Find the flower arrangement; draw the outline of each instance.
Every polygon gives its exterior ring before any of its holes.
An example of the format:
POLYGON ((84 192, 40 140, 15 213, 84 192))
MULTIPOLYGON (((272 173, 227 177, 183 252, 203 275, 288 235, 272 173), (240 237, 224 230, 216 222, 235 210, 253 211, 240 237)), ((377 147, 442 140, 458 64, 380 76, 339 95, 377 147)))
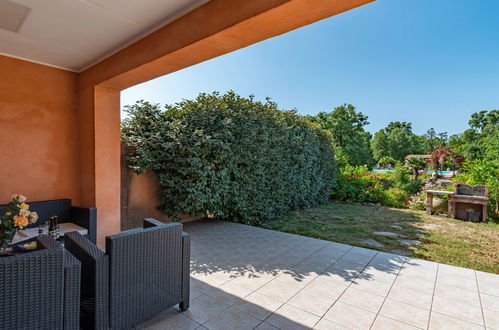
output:
POLYGON ((29 205, 26 203, 27 199, 25 196, 19 194, 15 194, 11 196, 11 201, 6 208, 4 215, 0 216, 0 249, 3 249, 9 246, 17 230, 25 227, 30 224, 36 223, 38 219, 38 213, 29 210, 29 205))

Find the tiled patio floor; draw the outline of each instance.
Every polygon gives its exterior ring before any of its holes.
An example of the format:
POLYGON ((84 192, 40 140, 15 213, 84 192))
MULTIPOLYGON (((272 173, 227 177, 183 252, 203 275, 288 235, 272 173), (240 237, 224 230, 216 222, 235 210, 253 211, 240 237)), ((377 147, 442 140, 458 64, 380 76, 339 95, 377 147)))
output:
POLYGON ((184 230, 192 234, 192 262, 191 303, 188 312, 179 312, 175 309, 169 309, 143 326, 147 329, 311 329, 486 329, 499 329, 499 276, 491 274, 330 242, 237 224, 214 221, 199 221, 184 225, 184 230))

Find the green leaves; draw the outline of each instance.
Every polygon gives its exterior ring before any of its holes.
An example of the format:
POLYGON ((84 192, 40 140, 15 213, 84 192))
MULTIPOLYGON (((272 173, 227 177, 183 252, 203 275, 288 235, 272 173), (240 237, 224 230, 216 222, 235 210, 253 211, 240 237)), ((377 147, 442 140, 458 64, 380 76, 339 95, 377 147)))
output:
POLYGON ((364 126, 368 125, 368 117, 360 112, 357 112, 355 107, 350 104, 345 104, 334 108, 331 112, 321 112, 314 116, 307 116, 308 119, 317 124, 323 129, 327 130, 332 133, 334 146, 336 151, 336 157, 340 166, 349 165, 355 166, 364 165, 371 165, 373 161, 369 143, 372 135, 364 130, 364 126))
POLYGON ((335 165, 331 134, 293 112, 279 110, 276 104, 268 100, 264 103, 241 97, 232 91, 222 95, 218 93, 201 94, 194 100, 185 100, 174 105, 166 105, 166 111, 159 111, 159 107, 142 101, 128 108, 130 118, 123 123, 122 132, 123 140, 136 149, 129 158, 131 168, 137 171, 153 169, 162 187, 162 207, 167 214, 177 216, 183 213, 194 215, 215 214, 222 218, 252 224, 264 222, 278 217, 291 209, 304 208, 327 200, 335 183, 335 165))

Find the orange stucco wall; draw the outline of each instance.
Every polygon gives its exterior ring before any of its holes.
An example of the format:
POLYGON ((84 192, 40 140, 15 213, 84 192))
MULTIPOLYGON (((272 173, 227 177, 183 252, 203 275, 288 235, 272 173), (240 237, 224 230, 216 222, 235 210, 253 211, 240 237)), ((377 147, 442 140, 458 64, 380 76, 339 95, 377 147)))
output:
POLYGON ((0 55, 0 203, 7 203, 12 193, 23 193, 31 200, 41 200, 59 198, 71 198, 76 204, 80 203, 79 148, 77 118, 77 74, 70 72, 12 58, 0 55))

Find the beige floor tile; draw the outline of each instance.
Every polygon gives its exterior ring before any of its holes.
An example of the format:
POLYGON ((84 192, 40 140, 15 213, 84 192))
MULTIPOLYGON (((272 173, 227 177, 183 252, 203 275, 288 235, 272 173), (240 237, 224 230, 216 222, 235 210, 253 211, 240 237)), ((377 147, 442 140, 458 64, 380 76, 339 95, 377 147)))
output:
POLYGON ((475 271, 471 269, 454 266, 444 264, 440 264, 438 270, 439 277, 440 276, 445 276, 443 277, 452 276, 456 276, 462 278, 466 278, 472 280, 476 280, 475 271))
POLYGON ((431 308, 432 300, 433 296, 431 294, 427 294, 420 291, 417 291, 399 286, 395 287, 395 286, 391 288, 389 293, 388 298, 401 302, 412 305, 422 308, 430 310, 431 308))
POLYGON ((499 312, 494 310, 486 309, 484 307, 483 311, 486 327, 492 329, 499 329, 499 312))
POLYGON ((390 253, 384 252, 378 252, 371 262, 376 264, 383 263, 383 264, 388 263, 390 269, 395 268, 399 268, 403 266, 408 260, 408 258, 406 257, 390 253))
POLYGON ((409 266, 407 267, 403 267, 400 271, 399 275, 405 275, 409 276, 428 281, 436 281, 437 271, 436 267, 435 269, 430 268, 430 269, 419 266, 409 266))
POLYGON ((333 305, 333 307, 325 314, 324 318, 328 320, 339 324, 346 327, 354 329, 369 329, 373 322, 376 316, 376 314, 354 306, 344 303, 338 302, 333 305))
POLYGON ((231 282, 228 282, 218 287, 217 290, 221 290, 227 293, 237 297, 242 298, 248 295, 254 291, 254 290, 245 287, 231 282))
POLYGON ((284 273, 274 279, 277 281, 283 282, 292 285, 297 285, 303 287, 310 283, 310 282, 316 278, 319 274, 315 272, 307 272, 290 269, 289 271, 285 271, 284 273))
POLYGON ((328 320, 324 318, 320 320, 313 329, 316 330, 347 330, 350 328, 347 328, 339 324, 328 320))
POLYGON ((434 296, 432 310, 433 311, 466 321, 474 323, 483 325, 483 318, 481 308, 476 306, 456 302, 453 300, 437 296, 434 296))
POLYGON ((478 286, 476 280, 466 278, 462 278, 456 275, 452 276, 444 276, 439 274, 437 277, 437 283, 438 283, 458 288, 470 291, 478 291, 478 286))
POLYGON ((308 329, 313 328, 320 319, 318 316, 312 314, 299 309, 290 305, 286 304, 280 308, 272 315, 264 322, 266 322, 280 329, 292 330, 293 329, 308 329))
POLYGON ((190 299, 194 299, 202 295, 203 294, 205 294, 205 291, 203 291, 196 289, 191 288, 190 291, 190 299))
POLYGON ((260 288, 255 292, 262 294, 280 301, 285 302, 293 296, 299 291, 301 290, 301 286, 296 285, 292 285, 274 280, 260 288))
POLYGON ((385 298, 381 296, 370 293, 366 291, 360 290, 350 287, 341 296, 338 301, 341 302, 350 304, 363 309, 367 310, 371 312, 378 313, 379 310, 383 303, 385 298))
POLYGON ((236 308, 245 312, 261 320, 265 320, 269 316, 275 311, 283 305, 283 303, 274 299, 258 293, 253 293, 246 297, 242 303, 235 306, 236 308))
POLYGON ((477 291, 470 291, 455 287, 450 286, 437 282, 434 294, 438 296, 453 300, 455 302, 474 305, 480 307, 481 305, 479 295, 477 291))
POLYGON ((499 286, 499 275, 485 272, 477 271, 476 270, 476 275, 478 279, 479 282, 483 282, 493 284, 497 286, 499 286))
POLYGON ((200 281, 208 285, 215 287, 217 287, 229 281, 229 278, 215 274, 203 274, 201 275, 196 277, 196 280, 200 281))
MULTIPOLYGON (((233 305, 241 303, 243 300, 244 295, 238 294, 240 295, 235 295, 220 289, 221 288, 211 288, 211 289, 205 292, 205 294, 215 298, 224 303, 229 305, 233 305)), ((245 288, 245 291, 246 289, 249 295, 252 291, 250 290, 245 288)))
POLYGON ((310 272, 314 272, 319 274, 321 273, 327 268, 332 265, 333 262, 326 261, 320 258, 307 258, 302 261, 294 266, 293 265, 293 269, 295 269, 299 271, 310 272))
POLYGON ((356 262, 350 260, 340 259, 339 260, 329 267, 328 270, 334 273, 335 270, 344 271, 357 271, 359 272, 363 270, 366 266, 367 265, 360 264, 356 262))
POLYGON ((345 283, 341 283, 337 282, 333 279, 330 278, 318 277, 308 285, 304 288, 308 291, 315 291, 316 293, 325 295, 334 298, 338 297, 347 289, 348 285, 345 283))
POLYGON ((179 329, 192 330, 198 328, 200 324, 192 320, 186 316, 185 317, 184 313, 173 309, 169 309, 168 311, 162 313, 152 320, 143 325, 140 329, 149 330, 160 330, 179 329))
POLYGON ((408 257, 406 257, 406 260, 404 264, 404 267, 415 267, 422 268, 430 270, 434 270, 438 269, 439 264, 435 262, 419 259, 408 257))
POLYGON ((243 330, 246 329, 253 329, 261 323, 260 320, 241 311, 235 308, 231 308, 217 315, 204 324, 205 327, 211 330, 232 330, 235 328, 243 330))
POLYGON ((477 330, 485 330, 484 326, 483 326, 468 322, 435 312, 431 313, 430 321, 428 329, 433 330, 451 330, 456 329, 477 330))
POLYGON ((332 282, 335 282, 339 284, 348 285, 357 278, 357 277, 360 272, 361 271, 351 270, 331 270, 331 268, 328 268, 321 274, 315 279, 320 280, 328 280, 332 282))
POLYGON ((338 296, 334 297, 330 297, 323 292, 316 290, 311 290, 306 288, 299 292, 293 297, 288 301, 288 304, 318 316, 322 317, 326 313, 336 300, 338 296))
POLYGON ((351 287, 359 290, 366 291, 370 293, 382 296, 386 296, 391 288, 391 284, 385 282, 374 280, 359 278, 352 282, 351 287))
POLYGON ((255 330, 279 330, 279 329, 265 322, 262 322, 260 325, 255 328, 255 330))
POLYGON ((378 315, 372 327, 370 328, 373 330, 406 330, 417 329, 419 328, 388 318, 381 315, 378 315))
POLYGON ((398 301, 387 298, 380 311, 379 314, 386 317, 417 327, 425 329, 427 327, 429 318, 430 311, 425 309, 420 308, 415 306, 402 303, 398 301))
POLYGON ((373 256, 354 253, 353 254, 350 250, 349 252, 342 256, 338 261, 343 261, 356 263, 360 265, 365 266, 371 261, 372 257, 373 256))
POLYGON ((479 291, 482 293, 499 297, 499 285, 491 284, 483 282, 479 283, 479 291))
POLYGON ((348 254, 355 254, 365 256, 372 258, 375 257, 376 254, 378 254, 378 251, 370 249, 359 247, 354 247, 348 251, 348 254))
POLYGON ((427 294, 432 294, 435 286, 435 281, 422 279, 406 275, 399 275, 394 283, 394 288, 399 286, 403 287, 417 291, 420 291, 427 294))
POLYGON ((482 307, 485 308, 498 311, 499 313, 499 297, 480 293, 481 303, 482 303, 482 307))
POLYGON ((276 277, 269 274, 263 274, 265 275, 257 276, 250 276, 252 277, 245 276, 241 276, 229 282, 246 288, 253 290, 256 290, 271 281, 276 277))
POLYGON ((216 315, 223 312, 231 306, 217 299, 207 295, 202 295, 195 300, 191 301, 189 309, 182 314, 201 324, 204 323, 216 315))
POLYGON ((398 271, 387 270, 374 268, 370 266, 369 266, 361 272, 358 277, 358 278, 362 278, 371 279, 388 283, 392 284, 395 280, 397 276, 398 271))

